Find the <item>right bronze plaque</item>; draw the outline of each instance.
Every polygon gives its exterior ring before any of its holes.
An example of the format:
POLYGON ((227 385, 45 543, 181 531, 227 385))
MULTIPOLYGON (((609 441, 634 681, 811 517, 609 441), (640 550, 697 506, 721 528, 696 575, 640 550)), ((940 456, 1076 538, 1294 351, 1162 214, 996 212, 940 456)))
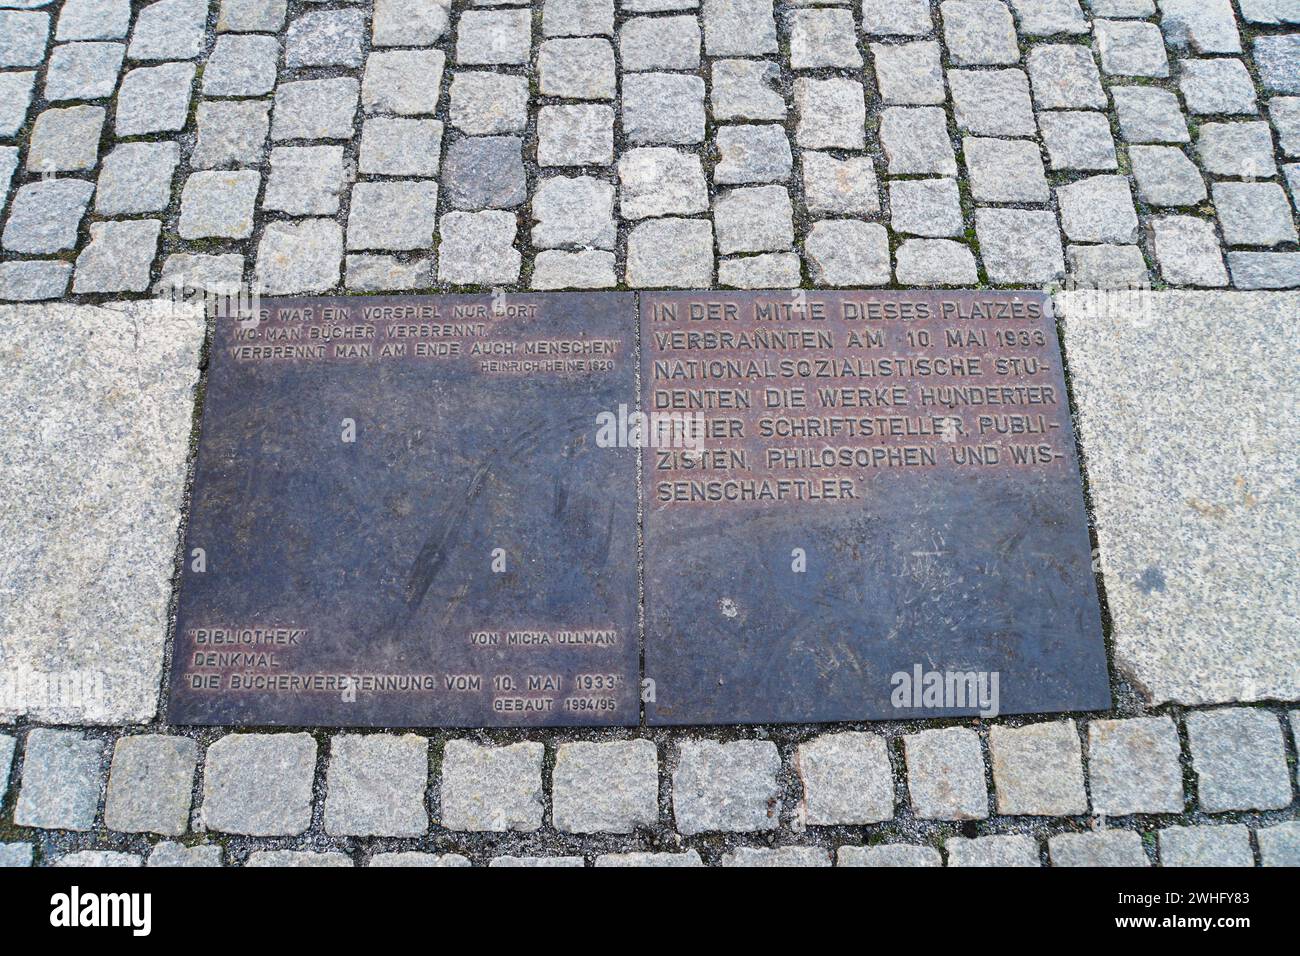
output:
POLYGON ((641 294, 642 413, 647 417, 642 480, 645 545, 645 707, 650 724, 809 722, 1109 709, 1110 691, 1083 494, 1051 298, 1036 292, 797 292, 641 294))

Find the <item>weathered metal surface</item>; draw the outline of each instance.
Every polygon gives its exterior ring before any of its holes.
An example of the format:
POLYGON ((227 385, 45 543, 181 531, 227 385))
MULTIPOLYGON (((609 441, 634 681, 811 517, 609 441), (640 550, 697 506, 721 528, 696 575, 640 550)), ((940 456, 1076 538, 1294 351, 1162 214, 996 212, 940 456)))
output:
POLYGON ((1034 293, 793 292, 643 294, 642 298, 642 394, 647 414, 689 417, 651 423, 651 434, 681 434, 692 421, 705 423, 699 448, 648 448, 643 453, 646 630, 644 674, 655 690, 645 709, 650 724, 835 721, 1007 712, 1047 712, 1107 708, 1110 696, 1086 519, 1059 347, 1048 296, 1034 293), (953 692, 982 687, 975 699, 953 692))
POLYGON ((220 317, 213 345, 174 643, 169 719, 182 724, 378 726, 525 726, 639 722, 636 545, 635 449, 595 447, 593 423, 599 411, 635 405, 635 298, 626 294, 562 294, 297 300, 263 300, 257 325, 220 317))
POLYGON ((645 718, 650 724, 792 722, 1103 709, 1110 700, 1082 492, 1050 299, 1037 293, 643 293, 612 293, 263 301, 258 324, 217 320, 175 636, 170 718, 179 723, 405 726, 519 726, 638 723, 638 678, 646 679, 645 718), (636 445, 641 444, 645 630, 638 634, 636 445), (637 439, 634 352, 640 321, 642 431, 637 439), (615 441, 601 431, 601 414, 616 419, 615 441))

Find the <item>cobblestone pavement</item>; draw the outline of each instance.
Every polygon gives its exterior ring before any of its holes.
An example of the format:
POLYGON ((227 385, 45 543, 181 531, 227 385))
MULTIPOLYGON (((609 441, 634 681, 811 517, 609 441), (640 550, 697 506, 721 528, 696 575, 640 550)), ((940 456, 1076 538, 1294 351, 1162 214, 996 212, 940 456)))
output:
POLYGON ((1227 706, 1117 718, 873 725, 871 729, 797 727, 627 736, 629 732, 442 734, 284 732, 226 734, 222 731, 34 729, 0 733, 0 784, 11 781, 0 819, 0 865, 439 865, 656 865, 1027 866, 1300 866, 1296 757, 1300 712, 1292 706, 1227 706))
POLYGON ((1300 190, 1300 9, 1288 0, 806 0, 454 0, 158 0, 0 0, 0 301, 91 297, 244 281, 275 294, 481 288, 731 287, 1115 284, 1256 289, 1300 287, 1295 203, 1300 190))

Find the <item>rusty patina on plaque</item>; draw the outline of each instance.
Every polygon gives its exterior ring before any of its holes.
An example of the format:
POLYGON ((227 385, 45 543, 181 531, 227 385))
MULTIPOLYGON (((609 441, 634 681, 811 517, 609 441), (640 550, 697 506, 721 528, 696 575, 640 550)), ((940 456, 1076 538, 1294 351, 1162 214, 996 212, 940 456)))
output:
POLYGON ((1105 709, 1111 701, 1083 498, 1058 342, 1049 297, 1037 293, 801 292, 642 294, 642 398, 658 444, 643 451, 646 628, 644 674, 655 690, 645 710, 652 724, 802 722, 1105 709))
POLYGON ((169 718, 180 724, 380 726, 519 726, 638 723, 636 449, 595 447, 593 423, 600 412, 635 405, 635 297, 628 294, 521 295, 262 300, 257 323, 221 316, 213 344, 174 641, 169 718))

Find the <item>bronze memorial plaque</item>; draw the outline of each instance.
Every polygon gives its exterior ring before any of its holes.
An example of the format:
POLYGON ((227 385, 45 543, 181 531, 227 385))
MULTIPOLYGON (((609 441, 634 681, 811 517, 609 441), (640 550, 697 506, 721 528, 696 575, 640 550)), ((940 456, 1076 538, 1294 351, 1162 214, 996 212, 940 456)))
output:
POLYGON ((169 719, 181 724, 375 726, 505 726, 803 722, 1105 709, 1110 702, 1099 606, 1062 362, 1048 297, 1034 292, 795 292, 579 293, 262 300, 251 317, 218 317, 212 346, 173 644, 169 719))
POLYGON ((360 726, 505 726, 636 723, 640 720, 635 448, 597 448, 592 424, 603 410, 635 407, 635 297, 628 294, 262 300, 255 322, 219 316, 213 342, 175 628, 169 718, 177 723, 360 726))
POLYGON ((1102 709, 1111 701, 1082 489, 1051 299, 1038 293, 796 292, 644 294, 641 298, 642 397, 654 443, 643 454, 646 715, 650 724, 802 722, 1102 709))

